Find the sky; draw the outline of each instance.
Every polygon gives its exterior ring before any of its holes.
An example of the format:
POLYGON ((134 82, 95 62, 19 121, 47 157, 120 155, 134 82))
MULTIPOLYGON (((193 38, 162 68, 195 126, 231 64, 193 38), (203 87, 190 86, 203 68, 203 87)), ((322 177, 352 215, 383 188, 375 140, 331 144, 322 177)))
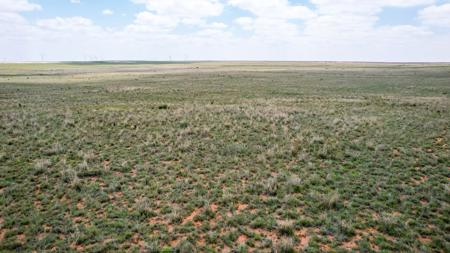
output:
POLYGON ((144 60, 159 61, 230 60, 362 61, 403 62, 450 62, 450 0, 0 0, 0 62, 38 61, 144 60))

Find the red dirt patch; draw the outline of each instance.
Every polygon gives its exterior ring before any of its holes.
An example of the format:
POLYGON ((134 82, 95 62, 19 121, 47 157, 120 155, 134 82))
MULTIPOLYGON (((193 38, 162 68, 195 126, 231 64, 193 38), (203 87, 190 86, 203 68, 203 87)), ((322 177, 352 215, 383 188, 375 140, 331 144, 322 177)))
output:
POLYGON ((78 251, 76 252, 84 252, 85 249, 83 245, 79 245, 74 242, 69 246, 71 249, 78 251))
POLYGON ((68 199, 66 195, 63 195, 60 200, 61 203, 66 203, 64 204, 70 205, 71 201, 68 199))
POLYGON ((216 212, 218 208, 218 205, 214 204, 212 204, 211 203, 210 208, 213 212, 216 212))
POLYGON ((258 229, 249 228, 250 231, 254 233, 258 234, 265 238, 269 239, 273 242, 277 242, 278 241, 278 237, 276 233, 276 232, 269 231, 262 229, 258 228, 258 229))
POLYGON ((231 249, 226 245, 224 245, 224 248, 220 251, 223 253, 227 253, 231 252, 231 249))
POLYGON ((197 209, 196 209, 188 216, 184 218, 182 224, 184 224, 188 222, 193 220, 195 216, 196 216, 201 213, 201 209, 199 208, 197 209))
POLYGON ((171 240, 169 244, 170 244, 170 246, 174 248, 174 247, 178 246, 183 239, 186 239, 183 237, 179 238, 177 238, 173 240, 171 240))
POLYGON ((123 175, 123 173, 118 171, 114 171, 113 174, 115 177, 122 177, 123 175))
POLYGON ((138 172, 136 168, 135 168, 131 170, 131 177, 133 178, 137 176, 137 172, 138 172))
POLYGON ((110 166, 110 161, 109 160, 105 160, 104 162, 103 160, 103 166, 105 170, 109 170, 110 166))
POLYGON ((131 239, 131 240, 134 245, 138 245, 142 252, 143 248, 144 250, 145 245, 145 241, 141 239, 140 235, 136 233, 137 234, 134 234, 132 238, 131 239))
POLYGON ((203 236, 201 236, 201 238, 197 240, 197 244, 201 246, 205 246, 206 244, 206 242, 203 236))
POLYGON ((423 206, 424 205, 428 204, 428 200, 424 199, 421 199, 420 202, 423 206))
POLYGON ((0 241, 1 243, 4 239, 4 237, 7 231, 7 229, 0 229, 0 241))
POLYGON ((122 197, 123 196, 123 192, 115 192, 111 194, 108 194, 109 199, 118 199, 122 197))
POLYGON ((432 241, 433 240, 429 237, 423 236, 419 236, 418 239, 422 244, 430 244, 432 241))
POLYGON ((237 209, 237 214, 238 214, 242 211, 246 209, 247 209, 248 205, 246 204, 240 204, 242 203, 238 204, 237 209))
POLYGON ((173 225, 169 224, 168 223, 167 228, 168 232, 171 233, 172 233, 174 228, 173 225))
POLYGON ((353 249, 357 247, 357 242, 361 240, 361 236, 359 235, 357 235, 355 236, 347 242, 345 242, 342 244, 342 248, 349 250, 353 249))
POLYGON ((248 239, 246 235, 240 235, 237 240, 237 243, 240 244, 245 244, 245 243, 247 240, 248 239))
POLYGON ((84 209, 85 207, 85 205, 83 201, 79 201, 81 202, 78 202, 76 206, 78 210, 84 209))
POLYGON ((217 214, 214 218, 209 221, 209 223, 211 227, 215 227, 218 221, 222 220, 222 218, 221 214, 217 214))
POLYGON ((24 244, 26 242, 26 238, 25 234, 19 234, 17 235, 17 239, 20 243, 24 244))
POLYGON ((101 242, 105 245, 111 243, 115 241, 115 239, 109 238, 106 239, 102 241, 104 242, 101 242))
POLYGON ((79 216, 76 217, 73 217, 72 220, 74 223, 86 224, 90 222, 89 221, 88 218, 79 216))
POLYGON ((0 217, 0 242, 4 240, 4 237, 7 231, 6 229, 3 229, 2 224, 3 226, 4 220, 4 219, 0 217))
POLYGON ((379 247, 375 243, 373 240, 375 236, 380 235, 391 241, 395 240, 396 239, 391 236, 389 236, 379 232, 376 228, 371 227, 363 229, 358 229, 354 232, 356 232, 356 236, 352 238, 349 242, 343 243, 343 247, 347 249, 355 248, 354 246, 357 242, 357 241, 361 240, 362 236, 368 237, 370 242, 371 247, 377 252, 379 251, 379 247))
POLYGON ((42 205, 40 201, 39 200, 35 200, 37 201, 33 201, 35 202, 33 203, 35 207, 35 208, 40 209, 42 208, 42 205))
POLYGON ((371 237, 375 235, 380 234, 376 228, 370 227, 368 228, 362 229, 358 229, 354 232, 359 235, 363 235, 366 236, 371 237))
POLYGON ((330 246, 326 244, 323 244, 320 246, 321 252, 330 252, 331 251, 331 247, 330 246))
POLYGON ((309 242, 311 238, 311 236, 309 234, 307 229, 302 229, 300 230, 295 232, 295 235, 298 237, 299 241, 299 245, 297 245, 301 248, 299 249, 303 249, 308 246, 309 242))
POLYGON ((157 216, 150 218, 148 222, 149 224, 154 225, 166 225, 169 223, 161 217, 157 216))

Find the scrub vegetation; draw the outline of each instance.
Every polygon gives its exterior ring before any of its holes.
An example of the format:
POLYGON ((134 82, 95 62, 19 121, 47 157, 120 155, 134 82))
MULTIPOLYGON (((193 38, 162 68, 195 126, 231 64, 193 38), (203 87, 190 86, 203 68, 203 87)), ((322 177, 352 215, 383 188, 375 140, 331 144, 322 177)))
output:
POLYGON ((262 62, 122 63, 95 62, 90 64, 67 63, 53 64, 0 64, 0 252, 312 252, 450 252, 450 150, 450 64, 395 64, 262 62))

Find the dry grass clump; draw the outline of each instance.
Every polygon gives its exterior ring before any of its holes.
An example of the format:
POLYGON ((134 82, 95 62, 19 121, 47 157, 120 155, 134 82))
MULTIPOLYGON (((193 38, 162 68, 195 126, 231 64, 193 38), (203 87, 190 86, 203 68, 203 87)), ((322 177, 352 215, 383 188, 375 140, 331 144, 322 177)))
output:
POLYGON ((49 170, 51 165, 52 165, 51 161, 48 159, 37 159, 34 164, 34 168, 37 174, 38 173, 43 173, 49 170))

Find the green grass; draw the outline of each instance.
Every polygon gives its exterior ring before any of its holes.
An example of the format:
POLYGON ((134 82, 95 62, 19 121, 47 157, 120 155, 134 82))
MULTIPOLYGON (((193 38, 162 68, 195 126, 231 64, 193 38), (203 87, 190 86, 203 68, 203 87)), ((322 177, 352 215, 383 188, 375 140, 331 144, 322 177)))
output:
POLYGON ((450 112, 450 65, 427 64, 283 63, 196 62, 187 64, 112 64, 107 63, 77 64, 0 64, 0 252, 34 251, 141 252, 227 252, 298 252, 347 251, 370 252, 450 252, 450 184, 449 134, 450 112))

